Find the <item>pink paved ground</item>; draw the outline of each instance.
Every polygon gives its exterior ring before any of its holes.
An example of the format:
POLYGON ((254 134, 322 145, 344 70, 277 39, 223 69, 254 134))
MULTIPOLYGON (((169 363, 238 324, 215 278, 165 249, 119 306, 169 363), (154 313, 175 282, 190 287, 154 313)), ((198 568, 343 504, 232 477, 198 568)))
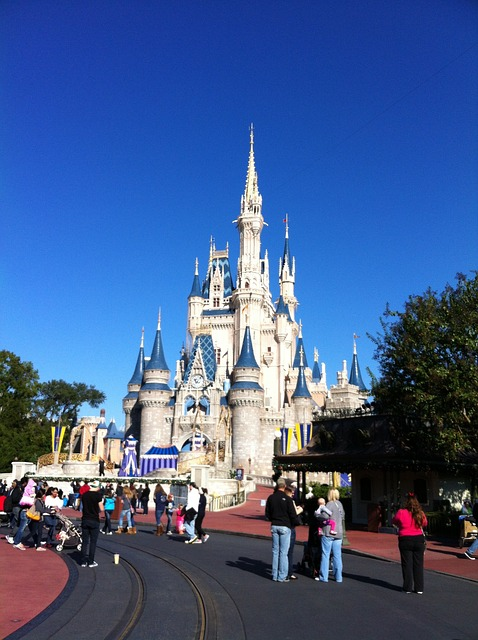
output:
MULTIPOLYGON (((3 539, 0 543, 0 600, 3 604, 0 616, 0 638, 4 638, 30 620, 52 603, 61 592, 68 580, 68 570, 60 555, 53 550, 48 550, 44 553, 36 552, 32 549, 22 552, 15 549, 3 539), (8 605, 12 602, 16 602, 14 608, 8 605), (14 593, 18 596, 12 599, 14 593)), ((264 502, 272 490, 260 486, 256 491, 250 494, 245 504, 220 512, 208 512, 204 521, 204 528, 211 533, 215 532, 230 532, 246 535, 270 537, 270 525, 264 518, 264 502)), ((478 582, 478 562, 473 562, 465 558, 462 550, 458 548, 458 541, 450 543, 429 540, 425 557, 425 568, 476 581, 478 582)), ((389 534, 381 534, 358 530, 348 530, 346 550, 363 553, 395 562, 400 562, 396 536, 389 534)), ((155 523, 154 510, 145 516, 141 512, 136 515, 136 525, 155 523)), ((307 541, 308 531, 307 527, 297 527, 297 542, 307 541)), ((71 509, 65 509, 64 514, 73 519, 79 518, 81 514, 71 509)), ((346 557, 343 565, 346 572, 346 557)))

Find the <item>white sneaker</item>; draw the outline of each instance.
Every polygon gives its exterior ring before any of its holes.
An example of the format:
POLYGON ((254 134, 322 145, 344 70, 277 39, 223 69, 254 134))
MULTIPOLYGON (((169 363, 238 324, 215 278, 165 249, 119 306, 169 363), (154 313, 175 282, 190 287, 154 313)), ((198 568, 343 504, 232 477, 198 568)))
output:
POLYGON ((93 562, 88 564, 88 567, 93 568, 94 568, 98 566, 98 563, 94 561, 93 562))
POLYGON ((206 543, 210 536, 208 534, 204 535, 204 536, 202 540, 203 543, 206 543))
POLYGON ((13 544, 14 542, 14 537, 12 536, 8 536, 7 534, 6 539, 9 544, 13 544))
POLYGON ((199 539, 197 539, 193 541, 193 544, 202 544, 202 541, 199 539))
POLYGON ((167 534, 168 535, 170 536, 173 535, 171 531, 168 531, 167 534))

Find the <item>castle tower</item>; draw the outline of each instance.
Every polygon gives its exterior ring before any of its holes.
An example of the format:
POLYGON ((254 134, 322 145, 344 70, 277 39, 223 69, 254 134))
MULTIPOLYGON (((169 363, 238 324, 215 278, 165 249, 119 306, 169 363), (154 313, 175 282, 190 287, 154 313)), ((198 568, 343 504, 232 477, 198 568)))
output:
POLYGON ((141 410, 138 401, 139 393, 143 379, 144 368, 145 364, 144 357, 144 327, 142 331, 140 346, 135 368, 132 376, 128 384, 128 393, 123 399, 123 409, 125 413, 125 431, 126 437, 132 435, 137 439, 139 439, 141 424, 141 410))
POLYGON ((298 304, 297 298, 295 296, 295 259, 291 255, 289 244, 289 221, 288 214, 286 214, 285 223, 285 238, 283 255, 279 265, 279 276, 280 294, 285 302, 288 306, 293 320, 295 319, 295 314, 298 304))
POLYGON ((243 343, 245 329, 249 327, 254 350, 258 354, 262 354, 261 333, 261 326, 264 319, 263 314, 264 307, 269 306, 269 312, 271 319, 274 311, 268 286, 268 258, 261 260, 260 254, 261 244, 261 234, 264 224, 262 213, 262 198, 258 189, 258 176, 255 168, 254 147, 254 131, 251 124, 250 133, 250 147, 245 189, 241 199, 240 217, 236 220, 240 238, 240 252, 238 260, 237 287, 231 298, 231 305, 235 310, 234 360, 236 359, 243 343))
POLYGON ((139 392, 139 401, 141 410, 140 456, 146 453, 152 446, 162 444, 169 444, 171 439, 170 426, 166 423, 165 416, 171 395, 171 391, 168 385, 170 372, 165 360, 161 336, 160 319, 159 314, 156 335, 150 359, 147 363, 144 370, 143 382, 139 392))
MULTIPOLYGON (((259 383, 260 370, 254 355, 254 351, 249 326, 245 330, 243 343, 240 356, 235 365, 232 373, 233 383, 229 391, 228 398, 232 413, 232 456, 233 466, 248 469, 258 470, 263 463, 263 455, 259 448, 259 444, 261 440, 261 414, 264 404, 264 392, 259 383)), ((269 464, 273 449, 271 440, 269 455, 269 464)))
POLYGON ((204 306, 204 301, 199 280, 198 269, 198 260, 196 257, 195 268, 195 272, 191 291, 188 297, 188 333, 193 342, 194 338, 201 332, 201 316, 204 306))

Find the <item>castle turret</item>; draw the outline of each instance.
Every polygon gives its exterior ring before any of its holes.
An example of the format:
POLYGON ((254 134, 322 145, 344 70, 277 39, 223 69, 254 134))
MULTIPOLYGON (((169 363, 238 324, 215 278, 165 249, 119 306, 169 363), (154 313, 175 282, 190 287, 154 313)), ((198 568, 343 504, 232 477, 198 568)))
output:
POLYGON ((142 385, 139 392, 139 402, 142 408, 140 442, 140 455, 142 455, 154 445, 169 443, 171 438, 170 427, 166 422, 165 417, 171 394, 168 384, 170 372, 165 360, 161 336, 160 317, 159 315, 156 334, 151 356, 145 367, 142 385))
POLYGON ((204 301, 199 280, 198 269, 198 260, 196 257, 195 268, 195 272, 191 291, 188 297, 188 325, 187 329, 190 337, 194 341, 195 336, 201 331, 201 317, 204 306, 204 301))
POLYGON ((138 402, 139 393, 143 380, 143 376, 145 363, 144 358, 144 327, 142 331, 140 346, 135 368, 132 376, 128 384, 128 393, 123 399, 123 409, 125 413, 125 427, 126 435, 132 435, 139 439, 141 415, 140 406, 138 402))
POLYGON ((261 443, 261 411, 264 405, 264 392, 259 383, 260 370, 254 355, 254 351, 251 338, 250 328, 246 326, 241 352, 232 373, 233 383, 229 391, 228 398, 232 413, 233 442, 232 446, 233 466, 251 469, 259 473, 265 465, 270 465, 270 459, 273 449, 272 437, 270 443, 261 443))
POLYGON ((357 336, 354 333, 353 352, 353 357, 350 375, 349 379, 349 383, 358 387, 359 391, 363 393, 367 391, 366 387, 363 381, 358 360, 356 341, 357 336))
POLYGON ((254 149, 254 131, 251 124, 250 135, 250 147, 245 189, 241 199, 240 217, 236 220, 240 238, 240 252, 238 260, 237 288, 233 296, 233 306, 237 309, 235 327, 235 354, 239 353, 246 325, 250 327, 255 350, 259 355, 261 351, 261 335, 260 328, 265 295, 270 301, 270 293, 264 282, 265 263, 260 259, 261 239, 261 234, 264 224, 262 213, 262 198, 258 189, 258 176, 255 168, 254 149))
POLYGON ((279 278, 280 294, 283 298, 285 303, 288 305, 293 319, 295 319, 295 312, 297 308, 298 302, 295 296, 295 260, 291 255, 289 244, 289 219, 287 213, 285 219, 285 238, 283 255, 279 265, 279 278))

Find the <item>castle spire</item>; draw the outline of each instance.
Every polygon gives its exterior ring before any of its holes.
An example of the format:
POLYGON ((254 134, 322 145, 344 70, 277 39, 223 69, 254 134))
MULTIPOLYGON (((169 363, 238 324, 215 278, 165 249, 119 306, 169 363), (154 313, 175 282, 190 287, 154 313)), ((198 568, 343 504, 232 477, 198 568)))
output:
POLYGON ((194 297, 201 297, 201 288, 199 280, 198 267, 198 259, 196 256, 195 267, 195 273, 192 286, 191 291, 189 295, 189 298, 194 297))
POLYGON ((255 358, 254 353, 250 331, 250 327, 247 325, 245 330, 243 342, 241 352, 238 360, 235 366, 238 367, 243 367, 259 369, 259 367, 255 358))
POLYGON ((359 391, 367 391, 366 387, 363 381, 358 360, 356 341, 356 339, 360 337, 354 333, 353 338, 353 356, 350 375, 349 379, 349 383, 359 387, 359 391))
POLYGON ((135 368, 134 372, 130 381, 129 380, 129 385, 141 385, 143 377, 144 369, 144 328, 143 326, 141 338, 140 347, 135 368))
POLYGON ((319 365, 319 354, 318 350, 315 346, 314 349, 314 363, 312 371, 312 382, 317 383, 321 382, 321 375, 319 365))
POLYGON ((308 389, 304 369, 304 352, 301 346, 299 357, 299 373, 295 390, 291 398, 311 398, 311 395, 308 389))
POLYGON ((150 359, 146 366, 146 370, 158 370, 169 371, 168 366, 165 360, 164 352, 162 343, 161 332, 161 308, 158 314, 158 321, 156 334, 150 359))
POLYGON ((255 168, 254 147, 254 128, 251 122, 250 129, 250 145, 249 156, 246 180, 245 193, 245 198, 246 202, 258 196, 258 188, 257 173, 255 168))
POLYGON ((303 323, 299 322, 299 332, 297 341, 297 345, 294 359, 293 364, 294 369, 301 367, 301 358, 302 360, 302 366, 307 368, 308 366, 307 358, 305 354, 305 350, 302 335, 302 324, 303 323))

